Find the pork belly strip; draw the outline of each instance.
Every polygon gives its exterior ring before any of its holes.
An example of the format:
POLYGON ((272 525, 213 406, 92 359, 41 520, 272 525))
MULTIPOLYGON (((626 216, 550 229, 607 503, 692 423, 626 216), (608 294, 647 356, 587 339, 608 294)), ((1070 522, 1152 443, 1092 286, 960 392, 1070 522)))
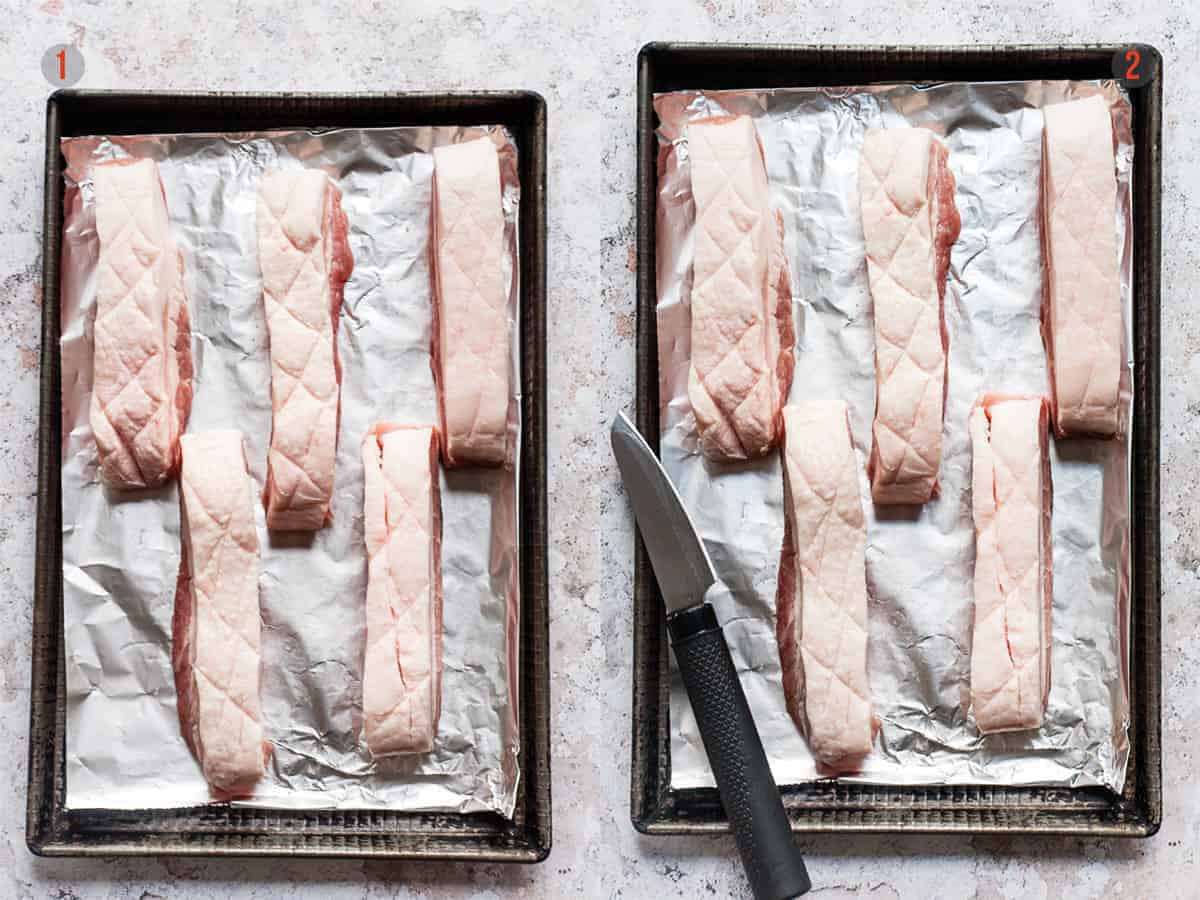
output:
POLYGON ((777 599, 777 631, 788 710, 807 740, 814 756, 824 767, 842 772, 855 769, 871 747, 875 729, 867 675, 868 605, 865 568, 866 530, 858 479, 858 462, 852 444, 846 407, 841 401, 817 400, 788 404, 783 411, 786 528, 777 599))
POLYGON ((789 278, 783 248, 783 220, 771 207, 763 150, 753 120, 746 116, 726 116, 691 122, 687 128, 692 190, 696 208, 695 242, 691 296, 691 357, 687 392, 695 415, 701 449, 708 458, 723 461, 762 457, 778 444, 782 433, 781 410, 789 392, 794 366, 794 335, 789 278))
POLYGON ((1115 224, 1116 184, 1112 121, 1106 101, 1100 95, 1044 108, 1042 173, 1045 286, 1043 305, 1043 333, 1049 367, 1055 430, 1061 436, 1091 435, 1111 438, 1118 430, 1123 331, 1115 224))
POLYGON ((99 251, 90 421, 96 442, 102 479, 114 489, 134 489, 160 486, 174 474, 178 465, 179 437, 186 426, 191 404, 193 367, 190 344, 190 320, 184 285, 184 258, 170 235, 167 205, 156 161, 145 159, 99 163, 92 170, 99 251))
POLYGON ((944 290, 952 246, 962 226, 954 201, 955 180, 947 165, 947 150, 928 130, 916 128, 868 129, 859 161, 859 189, 869 282, 874 306, 877 391, 872 448, 867 467, 876 504, 923 504, 936 494, 941 457, 948 341, 943 312, 944 290))
POLYGON ((442 640, 441 517, 438 458, 439 434, 434 428, 378 423, 365 435, 362 451, 364 467, 364 525, 368 564, 368 583, 366 603, 367 641, 363 681, 364 731, 368 748, 374 757, 432 751, 435 741, 440 710, 442 640))
POLYGON ((505 243, 499 162, 496 145, 486 137, 472 141, 435 148, 434 202, 433 211, 436 322, 433 353, 442 425, 443 458, 448 467, 472 465, 499 466, 507 461, 509 438, 508 417, 511 389, 511 345, 503 255, 505 243))
POLYGON ((342 208, 340 189, 322 171, 289 169, 264 173, 257 198, 257 233, 264 302, 270 345, 273 422, 265 494, 268 528, 281 531, 315 531, 330 519, 340 410, 340 368, 337 349, 337 330, 345 283, 354 267, 348 240, 348 220, 342 208))
POLYGON ((975 619, 971 666, 971 698, 978 730, 988 733, 1035 729, 1042 723, 1050 682, 1052 577, 1051 518, 1052 492, 1048 446, 1049 414, 1046 401, 1040 396, 984 395, 973 409, 969 423, 973 455, 972 504, 976 533, 976 557, 974 581, 975 619))
POLYGON ((249 794, 262 775, 270 749, 265 739, 260 697, 261 623, 259 600, 259 544, 255 526, 253 490, 247 470, 241 431, 221 430, 187 434, 182 437, 181 510, 183 552, 173 615, 173 663, 182 734, 215 794, 232 796, 249 794))

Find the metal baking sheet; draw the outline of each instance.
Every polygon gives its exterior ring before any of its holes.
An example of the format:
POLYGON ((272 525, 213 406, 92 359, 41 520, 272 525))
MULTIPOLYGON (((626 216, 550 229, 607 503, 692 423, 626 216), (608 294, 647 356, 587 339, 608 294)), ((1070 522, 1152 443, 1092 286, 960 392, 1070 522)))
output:
MULTIPOLYGON (((545 621, 544 382, 544 105, 537 95, 292 95, 288 96, 170 95, 64 92, 51 99, 48 122, 43 399, 43 442, 39 523, 38 608, 35 615, 35 674, 32 706, 29 841, 35 852, 62 854, 84 853, 213 852, 482 858, 536 862, 549 850, 549 820, 545 621), (412 135, 458 135, 491 121, 507 128, 514 141, 523 197, 514 224, 521 244, 518 325, 520 406, 519 499, 513 490, 497 517, 513 514, 520 559, 495 569, 507 584, 519 585, 522 605, 498 616, 498 630, 520 646, 520 667, 500 667, 493 689, 519 699, 520 733, 509 732, 518 746, 496 774, 493 787, 516 784, 511 804, 492 813, 465 813, 459 803, 415 801, 416 807, 456 810, 437 814, 400 811, 394 803, 361 802, 375 809, 364 814, 328 809, 316 814, 267 798, 264 808, 217 805, 166 810, 139 809, 134 811, 68 809, 66 790, 66 691, 54 658, 63 652, 52 600, 62 591, 61 544, 58 463, 62 460, 60 352, 58 239, 63 220, 62 159, 56 150, 59 135, 137 133, 149 122, 184 130, 241 132, 298 125, 304 131, 348 124, 374 128, 412 122, 429 123, 400 129, 412 135)), ((315 805, 304 787, 305 763, 292 773, 301 784, 296 805, 315 805)), ((421 395, 421 387, 402 383, 398 390, 421 395)), ((479 512, 476 501, 459 512, 479 512)), ((427 772, 429 781, 449 780, 427 772)), ((449 490, 468 490, 461 482, 449 490)), ((324 797, 315 804, 334 806, 324 797)))
MULTIPOLYGON (((1161 810, 1158 707, 1157 620, 1158 615, 1157 500, 1157 373, 1153 362, 1158 330, 1158 218, 1161 92, 1157 84, 1131 95, 1131 131, 1138 150, 1132 166, 1132 376, 1133 390, 1130 534, 1129 752, 1124 785, 1119 793, 1108 787, 960 786, 824 781, 785 787, 785 799, 796 830, 1016 830, 1143 835, 1155 831, 1161 810)), ((692 90, 764 90, 802 86, 917 84, 928 86, 947 81, 1097 80, 1110 77, 1110 62, 1118 47, 932 47, 870 48, 652 44, 642 49, 639 71, 638 298, 639 322, 638 424, 652 440, 658 436, 669 395, 659 396, 659 345, 656 283, 664 274, 656 268, 658 120, 653 106, 656 93, 692 90)), ((636 576, 634 797, 633 818, 639 829, 655 833, 725 830, 727 824, 712 788, 673 786, 676 761, 670 742, 670 689, 668 657, 653 576, 639 547, 636 576)))
MULTIPOLYGON (((337 328, 342 393, 331 523, 311 536, 268 534, 261 504, 255 504, 261 541, 262 697, 267 737, 273 748, 264 777, 241 805, 494 811, 511 816, 518 779, 516 722, 509 673, 518 663, 508 624, 518 609, 515 468, 442 471, 443 666, 441 712, 434 751, 399 763, 373 761, 361 738, 362 671, 365 643, 366 554, 362 528, 362 439, 375 421, 434 424, 439 416, 430 358, 433 321, 431 270, 433 147, 486 136, 497 144, 501 162, 510 320, 517 316, 516 225, 520 199, 515 144, 503 128, 408 127, 397 128, 64 138, 62 148, 67 164, 62 279, 64 629, 67 665, 67 808, 169 808, 207 802, 210 792, 179 727, 171 660, 171 622, 180 548, 180 513, 177 481, 151 493, 117 494, 102 486, 89 414, 98 255, 92 165, 115 159, 146 158, 158 161, 174 236, 184 257, 196 371, 188 431, 234 427, 243 432, 250 475, 261 493, 271 432, 270 358, 255 235, 254 205, 262 173, 279 168, 321 169, 340 186, 354 262, 337 328)), ((510 407, 514 435, 519 436, 519 348, 514 334, 510 407)))
MULTIPOLYGON (((1054 579, 1052 680, 1045 722, 1033 733, 981 736, 968 713, 974 554, 968 416, 978 397, 988 392, 1046 394, 1049 388, 1040 324, 1044 273, 1040 246, 1042 107, 1098 94, 1109 104, 1116 141, 1117 190, 1114 221, 1125 322, 1132 318, 1131 184, 1133 153, 1128 96, 1115 83, 1038 81, 665 93, 654 100, 660 124, 658 318, 662 458, 713 557, 718 576, 732 589, 718 614, 778 783, 792 784, 821 778, 806 742, 786 710, 776 639, 775 603, 784 525, 782 468, 778 453, 748 464, 710 465, 699 452, 687 384, 690 350, 690 280, 693 225, 687 123, 715 115, 750 115, 762 140, 773 205, 783 216, 797 334, 792 400, 833 395, 848 402, 866 514, 870 691, 880 728, 859 772, 840 780, 880 784, 1036 784, 1122 788, 1128 754, 1126 660, 1129 580, 1128 431, 1118 440, 1052 441, 1054 579), (869 127, 932 129, 947 147, 963 228, 953 248, 944 301, 949 342, 947 391, 939 495, 910 516, 871 503, 866 471, 875 401, 874 330, 858 204, 858 160, 864 134, 869 127)), ((671 687, 672 786, 686 789, 714 784, 686 691, 677 673, 671 687)), ((1126 348, 1122 421, 1129 421, 1132 347, 1126 348)))

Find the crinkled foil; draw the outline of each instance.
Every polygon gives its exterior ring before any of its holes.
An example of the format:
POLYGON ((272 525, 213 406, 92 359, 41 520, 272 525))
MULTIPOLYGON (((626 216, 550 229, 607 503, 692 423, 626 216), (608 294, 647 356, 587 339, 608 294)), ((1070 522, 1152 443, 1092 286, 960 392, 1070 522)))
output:
MULTIPOLYGON (((1033 733, 981 736, 968 712, 975 538, 970 506, 968 412, 983 391, 1046 393, 1048 384, 1039 320, 1044 273, 1038 226, 1043 105, 1100 92, 1109 100, 1117 138, 1118 198, 1116 219, 1128 360, 1132 360, 1130 104, 1119 88, 1110 82, 1031 82, 660 94, 658 317, 663 459, 732 594, 717 610, 778 782, 801 783, 818 778, 811 754, 786 709, 775 632, 775 594, 784 523, 782 471, 778 455, 740 466, 709 465, 698 454, 687 391, 693 218, 685 122, 716 113, 753 115, 763 142, 773 202, 784 216, 798 336, 793 398, 838 393, 849 405, 868 526, 869 662, 871 697, 882 727, 860 774, 843 780, 882 784, 1024 784, 1122 787, 1129 751, 1127 681, 1129 569, 1129 440, 1056 442, 1052 445, 1054 573, 1052 683, 1044 726, 1033 733), (949 148, 963 230, 953 250, 945 300, 950 353, 940 497, 923 508, 915 521, 887 517, 872 507, 865 471, 875 399, 874 337, 857 187, 858 156, 864 133, 871 126, 931 128, 949 148)), ((686 692, 676 674, 671 687, 671 781, 676 788, 714 784, 686 692)), ((1128 411, 1132 380, 1127 366, 1125 400, 1128 411)))
MULTIPOLYGON (((67 690, 66 755, 67 805, 72 808, 165 808, 209 802, 209 790, 180 733, 170 653, 171 618, 180 551, 177 487, 120 498, 101 487, 89 418, 97 246, 90 163, 133 155, 159 160, 174 237, 184 252, 196 367, 195 397, 188 430, 234 427, 244 431, 250 476, 262 488, 271 419, 269 356, 255 234, 257 184, 264 169, 301 166, 324 169, 341 186, 355 265, 346 289, 338 336, 342 373, 341 416, 331 525, 308 538, 267 534, 262 508, 257 511, 262 551, 260 586, 263 626, 262 695, 268 736, 275 750, 265 778, 245 803, 264 807, 375 808, 513 813, 518 776, 514 676, 517 663, 517 476, 513 469, 442 472, 444 594, 442 704, 436 749, 410 761, 373 763, 361 740, 361 685, 365 632, 366 561, 363 540, 362 435, 377 420, 435 424, 438 415, 430 362, 432 307, 430 272, 432 147, 490 133, 501 148, 510 318, 516 321, 518 186, 515 144, 502 128, 407 127, 381 129, 73 138, 61 145, 68 162, 62 289, 63 460, 62 475, 64 610, 67 690)), ((514 328, 511 426, 518 433, 518 345, 514 328)))

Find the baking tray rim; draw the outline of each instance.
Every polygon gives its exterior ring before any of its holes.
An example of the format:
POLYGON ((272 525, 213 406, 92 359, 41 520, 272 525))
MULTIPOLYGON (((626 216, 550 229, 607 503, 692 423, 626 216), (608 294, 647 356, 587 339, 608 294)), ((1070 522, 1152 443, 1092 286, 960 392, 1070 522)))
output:
POLYGON ((39 416, 37 528, 31 669, 26 844, 38 856, 227 856, 463 860, 534 863, 546 860, 552 845, 550 762, 546 424, 546 102, 534 91, 340 93, 59 90, 47 99, 42 255, 42 329, 39 416), (97 109, 115 117, 101 133, 153 133, 144 125, 124 129, 117 123, 122 113, 140 124, 165 114, 203 113, 196 127, 186 120, 156 130, 190 132, 300 128, 373 127, 368 123, 345 124, 356 116, 378 117, 377 127, 430 123, 504 124, 518 141, 523 194, 520 218, 522 429, 521 563, 519 714, 521 719, 518 802, 512 820, 493 813, 417 813, 383 810, 285 810, 204 806, 170 810, 91 811, 65 809, 62 612, 61 453, 60 289, 58 280, 64 189, 60 137, 100 131, 65 126, 63 117, 96 115, 97 109))
MULTIPOLYGON (((781 789, 794 833, 993 833, 1146 838, 1158 832, 1162 819, 1159 483, 1159 385, 1162 56, 1156 48, 1139 42, 1157 62, 1156 79, 1134 94, 1135 161, 1134 184, 1134 321, 1135 397, 1131 517, 1133 521, 1130 671, 1130 761, 1125 790, 1119 795, 1105 789, 1068 790, 1038 787, 851 785, 824 782, 781 789)), ((637 329, 636 417, 638 426, 657 450, 659 426, 655 270, 656 157, 654 95, 663 90, 699 89, 699 84, 671 82, 664 71, 720 63, 721 71, 707 82, 710 89, 878 83, 1112 77, 1108 65, 1114 54, 1130 44, 912 45, 827 45, 647 42, 637 59, 637 329), (999 66, 1004 78, 962 77, 999 66), (838 62, 852 60, 846 78, 838 77, 838 62), (778 78, 764 75, 773 66, 778 78), (879 77, 863 77, 872 68, 879 77)), ((666 632, 661 598, 641 538, 635 536, 633 705, 631 755, 631 820, 644 835, 728 833, 729 827, 715 789, 671 788, 666 632)))

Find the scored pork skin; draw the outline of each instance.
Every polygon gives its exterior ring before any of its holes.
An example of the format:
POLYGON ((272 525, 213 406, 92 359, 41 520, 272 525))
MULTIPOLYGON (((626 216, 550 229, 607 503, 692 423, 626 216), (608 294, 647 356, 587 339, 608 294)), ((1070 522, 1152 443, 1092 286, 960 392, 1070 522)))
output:
POLYGON ((865 562, 867 534, 859 487, 859 463, 852 444, 846 406, 841 401, 815 400, 787 404, 783 411, 785 430, 783 449, 786 523, 777 599, 777 633, 788 709, 809 743, 813 755, 826 769, 852 772, 870 750, 875 730, 867 673, 868 613, 865 562))
POLYGON ((951 250, 962 225, 954 202, 955 180, 949 169, 946 149, 928 130, 916 128, 868 129, 859 157, 859 190, 869 284, 873 302, 877 389, 872 448, 868 464, 874 501, 883 504, 923 504, 937 493, 946 388, 948 339, 942 303, 951 250))
POLYGON ((255 524, 253 491, 247 471, 242 433, 230 429, 187 434, 182 437, 181 500, 182 554, 173 619, 173 658, 181 731, 213 791, 220 796, 247 795, 262 776, 270 748, 265 739, 260 697, 261 625, 259 586, 260 550, 255 524))
POLYGON ((1052 492, 1048 446, 1049 408, 1043 396, 985 395, 979 400, 968 420, 972 447, 972 505, 976 534, 976 557, 974 579, 974 632, 971 662, 971 699, 977 725, 982 733, 1024 730, 1040 727, 1050 686, 1052 575, 1051 516, 1052 492))
POLYGON ((771 206, 763 149, 754 122, 748 116, 725 116, 691 122, 687 129, 692 191, 696 206, 695 243, 691 297, 691 357, 687 392, 695 416, 700 446, 705 456, 720 462, 761 457, 778 445, 782 432, 782 409, 790 389, 794 366, 794 336, 789 275, 783 248, 783 219, 771 206))
POLYGON ((1042 189, 1043 197, 1043 250, 1045 273, 1042 324, 1050 376, 1055 431, 1061 436, 1113 436, 1118 432, 1123 333, 1115 223, 1116 184, 1112 121, 1106 100, 1099 95, 1046 107, 1044 113, 1042 189))
POLYGON ((99 253, 90 421, 96 441, 102 478, 111 488, 134 489, 162 486, 178 468, 179 438, 186 426, 191 405, 193 366, 190 343, 190 319, 185 291, 183 255, 171 237, 165 193, 156 161, 145 159, 100 163, 92 168, 99 253))
POLYGON ((280 531, 312 531, 320 529, 330 518, 340 409, 340 366, 337 348, 337 331, 345 284, 354 266, 348 239, 348 220, 342 208, 340 188, 321 171, 288 169, 263 174, 257 200, 257 235, 271 362, 272 431, 268 455, 268 473, 265 495, 268 528, 280 531))
POLYGON ((368 562, 368 583, 366 601, 367 641, 363 681, 364 735, 373 757, 428 752, 434 748, 440 711, 442 636, 441 519, 438 455, 439 435, 435 428, 378 423, 365 434, 362 450, 364 469, 364 528, 368 562))
POLYGON ((511 340, 503 257, 506 248, 499 157, 492 139, 484 138, 435 148, 433 220, 436 322, 433 341, 433 356, 442 424, 443 457, 448 467, 472 465, 497 466, 506 463, 509 451, 509 411, 511 388, 511 340))

